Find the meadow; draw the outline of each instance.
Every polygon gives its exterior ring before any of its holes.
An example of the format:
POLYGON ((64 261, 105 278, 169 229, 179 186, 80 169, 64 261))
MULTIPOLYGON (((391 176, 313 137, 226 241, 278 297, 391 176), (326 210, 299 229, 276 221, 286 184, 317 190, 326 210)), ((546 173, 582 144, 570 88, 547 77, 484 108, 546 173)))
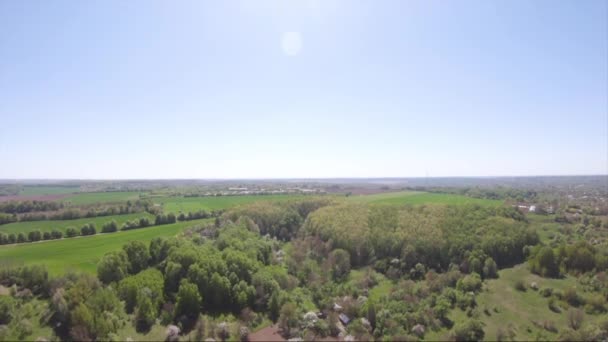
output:
POLYGON ((13 233, 17 234, 22 232, 26 234, 31 231, 38 230, 42 232, 55 230, 56 229, 65 233, 67 227, 72 227, 79 229, 84 225, 90 223, 95 223, 97 231, 101 231, 102 225, 113 220, 115 220, 120 228, 124 222, 146 217, 153 221, 154 221, 154 216, 146 212, 140 212, 142 213, 137 213, 122 215, 103 216, 70 220, 53 220, 17 222, 3 225, 0 225, 0 232, 6 233, 8 234, 13 233))
POLYGON ((257 201, 276 201, 302 198, 306 195, 246 195, 244 196, 232 196, 186 197, 162 197, 154 198, 153 202, 162 206, 164 212, 170 212, 179 213, 180 211, 186 213, 201 210, 209 211, 223 209, 239 205, 251 203, 257 201))
POLYGON ((70 194, 78 192, 80 188, 79 186, 25 186, 19 193, 20 196, 24 196, 47 195, 51 195, 70 194))
POLYGON ((129 200, 136 200, 140 198, 140 192, 120 192, 83 192, 68 196, 64 198, 60 199, 60 201, 69 202, 75 205, 84 205, 102 203, 125 202, 129 200))
POLYGON ((0 259, 4 262, 14 262, 20 264, 42 264, 46 265, 50 273, 55 275, 64 273, 71 270, 94 273, 99 259, 107 252, 120 249, 127 242, 136 240, 144 242, 148 242, 156 237, 167 237, 174 236, 186 228, 207 221, 205 220, 194 220, 192 221, 166 225, 154 226, 134 230, 80 237, 3 246, 0 250, 0 259))
POLYGON ((450 205, 473 204, 484 206, 502 205, 503 201, 497 200, 482 199, 459 195, 436 193, 432 193, 413 191, 403 191, 401 192, 394 192, 366 195, 350 196, 347 200, 352 201, 381 204, 409 204, 413 205, 430 204, 443 204, 450 205))

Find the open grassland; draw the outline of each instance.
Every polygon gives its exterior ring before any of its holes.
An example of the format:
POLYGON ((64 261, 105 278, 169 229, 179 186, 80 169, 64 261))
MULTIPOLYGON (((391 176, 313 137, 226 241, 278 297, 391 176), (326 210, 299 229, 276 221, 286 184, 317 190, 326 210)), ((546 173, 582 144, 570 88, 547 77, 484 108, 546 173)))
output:
MULTIPOLYGON (((567 308, 561 307, 562 311, 557 313, 549 309, 549 298, 545 298, 537 291, 531 289, 529 284, 536 283, 539 289, 548 288, 563 291, 568 288, 577 286, 577 280, 571 276, 561 279, 543 278, 530 272, 525 264, 521 264, 514 267, 499 271, 499 278, 486 280, 482 292, 477 295, 476 299, 479 318, 484 324, 485 340, 497 340, 499 330, 513 333, 515 340, 556 340, 562 330, 566 330, 568 326, 567 315, 567 308), (551 322, 557 328, 557 332, 551 332, 533 323, 533 321, 538 323, 551 322), (517 291, 514 285, 520 279, 527 287, 526 291, 517 291)), ((448 330, 444 329, 438 331, 431 331, 425 335, 425 340, 436 340, 445 339, 448 335, 448 330)), ((467 313, 458 308, 454 308, 448 317, 455 322, 461 322, 467 319, 467 313)), ((602 319, 602 315, 590 315, 586 314, 584 324, 597 322, 602 319)))
MULTIPOLYGON (((481 293, 478 298, 478 302, 481 309, 487 308, 491 315, 481 313, 482 320, 485 324, 486 340, 496 340, 498 328, 506 329, 505 322, 511 323, 517 340, 532 340, 540 336, 543 339, 556 339, 560 331, 568 327, 567 308, 561 307, 562 313, 555 313, 548 308, 549 298, 542 297, 538 292, 529 288, 524 292, 515 290, 514 283, 518 280, 522 280, 528 287, 533 282, 537 283, 539 289, 546 288, 563 291, 568 288, 575 287, 584 295, 580 285, 575 278, 570 276, 560 279, 543 278, 530 272, 526 265, 519 265, 512 268, 505 269, 499 272, 500 279, 489 280, 487 284, 487 290, 481 293), (535 326, 532 321, 541 322, 552 321, 558 330, 556 334, 535 326), (494 312, 493 307, 498 307, 498 313, 494 312)), ((586 314, 584 324, 593 323, 607 316, 599 315, 592 315, 586 314)))
POLYGON ((223 209, 239 205, 246 204, 258 201, 277 201, 301 198, 307 197, 305 195, 247 195, 243 196, 236 196, 192 197, 164 197, 154 198, 153 201, 156 204, 161 204, 165 213, 172 212, 176 213, 180 212, 192 212, 200 210, 207 210, 207 211, 223 209))
POLYGON ((130 200, 136 200, 140 198, 140 192, 83 192, 85 193, 80 193, 69 196, 62 199, 61 200, 66 202, 70 202, 75 205, 84 205, 100 203, 123 202, 130 200))
POLYGON ((84 225, 90 223, 94 223, 98 232, 100 232, 103 224, 115 220, 120 228, 124 222, 134 220, 143 217, 148 217, 153 223, 154 219, 154 216, 146 212, 140 212, 142 213, 137 213, 122 215, 104 216, 71 220, 53 220, 17 222, 4 225, 0 225, 0 232, 6 233, 8 234, 13 233, 17 234, 22 232, 26 234, 31 231, 38 230, 42 232, 49 231, 56 229, 65 233, 66 227, 72 227, 79 229, 84 225))
POLYGON ((195 220, 193 221, 164 225, 106 234, 99 234, 91 236, 12 245, 0 246, 0 259, 4 262, 13 262, 21 264, 43 264, 47 266, 51 274, 61 274, 71 270, 90 272, 95 272, 98 261, 105 253, 119 249, 128 242, 135 240, 147 242, 156 237, 167 237, 174 236, 186 228, 207 221, 205 220, 195 220))
POLYGON ((501 205, 504 201, 496 200, 482 199, 459 195, 434 193, 411 191, 403 191, 370 195, 352 196, 347 199, 350 201, 355 201, 382 204, 410 204, 414 205, 427 204, 445 204, 449 205, 470 204, 476 204, 484 206, 501 205))
POLYGON ((19 193, 20 196, 46 195, 70 194, 78 192, 80 188, 79 186, 71 186, 69 187, 65 186, 25 186, 19 193))

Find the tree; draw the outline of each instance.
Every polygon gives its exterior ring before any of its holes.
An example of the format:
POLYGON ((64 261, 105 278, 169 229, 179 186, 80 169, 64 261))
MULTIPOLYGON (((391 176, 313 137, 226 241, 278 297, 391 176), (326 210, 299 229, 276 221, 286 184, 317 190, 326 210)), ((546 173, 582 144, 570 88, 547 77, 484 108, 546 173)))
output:
POLYGON ((149 253, 148 248, 143 242, 139 241, 131 241, 122 247, 127 256, 128 264, 128 270, 130 274, 135 274, 146 268, 147 268, 150 257, 149 253))
POLYGON ((34 230, 36 231, 30 231, 28 234, 28 240, 31 242, 40 241, 42 238, 42 233, 38 230, 34 230))
POLYGON ((495 262, 492 258, 488 257, 485 261, 484 263, 483 270, 483 274, 484 278, 496 278, 497 276, 497 266, 495 262))
POLYGON ((196 285, 191 283, 187 279, 183 279, 180 283, 179 289, 177 295, 177 301, 175 311, 175 317, 178 318, 182 316, 185 316, 190 319, 194 319, 199 316, 202 299, 200 294, 196 285))
POLYGON ((71 238, 79 235, 78 231, 73 227, 68 227, 66 230, 66 237, 71 238))
POLYGON ((545 277, 558 277, 560 272, 559 271, 559 266, 552 248, 547 246, 548 247, 542 247, 535 256, 530 262, 532 272, 539 274, 545 277))
POLYGON ((299 323, 296 305, 290 302, 288 302, 281 307, 278 325, 283 332, 285 336, 290 336, 292 329, 298 326, 299 323))
POLYGON ((8 235, 8 243, 13 244, 17 242, 17 236, 13 233, 12 233, 8 235))
POLYGON ((278 320, 280 314, 280 310, 281 306, 280 305, 279 292, 278 290, 274 292, 273 292, 269 299, 268 306, 269 314, 272 321, 275 322, 278 320))
POLYGON ((111 220, 110 222, 105 223, 102 227, 102 233, 110 233, 118 231, 118 225, 116 221, 115 220, 111 220))
POLYGON ((335 280, 342 280, 350 271, 351 266, 350 261, 350 254, 346 251, 342 249, 336 249, 331 252, 328 259, 331 269, 332 275, 335 280))
POLYGON ((158 306, 155 305, 152 298, 151 299, 152 293, 148 288, 144 288, 139 291, 137 299, 137 305, 135 318, 136 320, 136 326, 139 331, 147 331, 154 323, 158 314, 158 306))
POLYGON ((108 284, 112 282, 116 282, 122 280, 128 273, 128 262, 126 253, 123 251, 114 251, 108 253, 104 255, 98 264, 97 270, 98 278, 104 283, 108 284))
POLYGON ((14 300, 12 297, 8 296, 0 296, 0 325, 6 325, 10 323, 13 317, 14 313, 15 305, 14 300))
POLYGON ((45 240, 50 240, 52 237, 51 232, 45 231, 44 233, 43 231, 42 239, 45 240))
POLYGON ((56 229, 54 229, 51 233, 52 238, 55 239, 61 239, 63 237, 63 233, 60 231, 56 229))
POLYGON ((139 293, 143 290, 149 291, 149 296, 152 300, 154 307, 158 308, 164 301, 163 295, 164 285, 163 274, 158 270, 153 268, 149 268, 135 275, 129 276, 122 279, 118 285, 118 294, 121 300, 125 301, 125 305, 127 313, 131 313, 138 304, 139 293))

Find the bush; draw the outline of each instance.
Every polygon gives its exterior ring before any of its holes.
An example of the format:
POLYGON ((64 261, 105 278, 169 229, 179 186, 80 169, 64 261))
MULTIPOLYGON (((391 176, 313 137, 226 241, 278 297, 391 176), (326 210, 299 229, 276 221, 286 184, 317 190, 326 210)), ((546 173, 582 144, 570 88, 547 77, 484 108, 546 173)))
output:
POLYGON ((568 324, 573 330, 577 330, 581 327, 584 320, 584 313, 583 311, 579 309, 574 309, 572 308, 568 310, 567 314, 567 318, 568 324))
POLYGON ((483 324, 480 320, 470 319, 463 322, 456 324, 452 331, 450 335, 451 339, 458 341, 479 341, 483 340, 484 336, 483 324))
POLYGON ((118 229, 118 225, 116 221, 114 220, 111 221, 106 223, 102 226, 102 233, 109 233, 116 232, 118 229))
POLYGON ((586 303, 585 308, 586 312, 590 314, 600 314, 606 312, 606 301, 604 297, 600 294, 593 294, 586 299, 586 303))
POLYGON ((457 281, 457 289, 466 292, 475 292, 481 289, 482 281, 480 276, 476 273, 472 273, 457 281))
POLYGON ((557 304, 554 298, 550 298, 548 304, 549 309, 554 312, 557 313, 561 313, 561 310, 557 304))
POLYGON ((542 296, 546 298, 550 297, 553 293, 553 289, 551 288, 542 288, 539 292, 541 295, 542 296))
POLYGON ((514 284, 514 288, 518 291, 525 292, 527 289, 525 284, 523 280, 516 280, 514 284))
POLYGON ((584 305, 584 299, 579 295, 574 287, 569 287, 564 291, 563 296, 563 300, 567 302, 569 304, 576 307, 583 305, 584 305))
POLYGON ((61 239, 63 237, 63 233, 61 231, 54 229, 51 233, 52 239, 61 239))
POLYGON ((77 228, 72 227, 68 227, 66 230, 66 237, 70 238, 75 237, 79 235, 79 232, 75 229, 77 228))

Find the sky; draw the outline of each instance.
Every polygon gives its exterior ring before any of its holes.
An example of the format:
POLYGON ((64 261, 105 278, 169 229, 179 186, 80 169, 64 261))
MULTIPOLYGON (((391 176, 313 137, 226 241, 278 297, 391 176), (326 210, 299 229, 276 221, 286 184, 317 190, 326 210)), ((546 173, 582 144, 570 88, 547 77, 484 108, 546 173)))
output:
POLYGON ((420 0, 372 0, 74 1, 0 1, 0 178, 68 178, 75 179, 406 177, 562 175, 608 174, 608 1, 500 0, 420 0))

